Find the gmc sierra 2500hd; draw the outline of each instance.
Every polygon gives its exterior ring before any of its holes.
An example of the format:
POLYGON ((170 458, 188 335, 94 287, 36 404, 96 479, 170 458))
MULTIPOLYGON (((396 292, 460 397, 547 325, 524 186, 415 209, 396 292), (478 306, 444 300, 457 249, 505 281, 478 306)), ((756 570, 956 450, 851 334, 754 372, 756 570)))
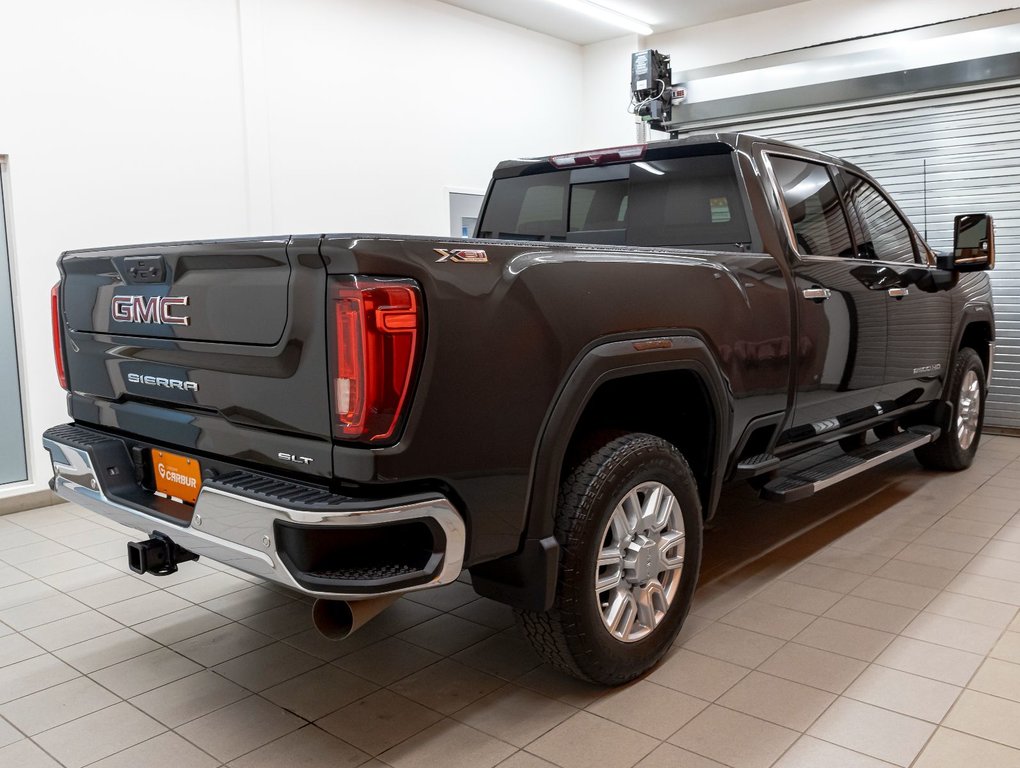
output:
POLYGON ((987 269, 995 263, 992 221, 981 213, 957 217, 954 252, 936 256, 884 191, 861 169, 832 157, 754 136, 719 134, 499 164, 473 240, 346 234, 177 243, 66 252, 52 297, 56 364, 73 422, 45 432, 57 494, 149 535, 129 545, 130 566, 138 572, 166 573, 200 554, 314 597, 319 629, 338 638, 403 593, 450 583, 467 567, 476 592, 514 606, 524 631, 548 662, 578 677, 614 685, 643 673, 666 652, 689 610, 699 569, 703 523, 712 517, 724 480, 753 479, 768 499, 795 500, 911 450, 926 467, 955 470, 969 466, 977 449, 995 337, 987 269), (806 471, 783 471, 787 459, 838 441, 845 452, 806 471))

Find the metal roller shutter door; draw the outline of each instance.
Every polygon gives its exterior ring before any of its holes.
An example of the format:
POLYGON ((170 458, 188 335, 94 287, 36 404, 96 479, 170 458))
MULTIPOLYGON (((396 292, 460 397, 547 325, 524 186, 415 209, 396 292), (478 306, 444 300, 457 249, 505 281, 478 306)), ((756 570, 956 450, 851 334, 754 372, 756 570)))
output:
POLYGON ((757 118, 749 116, 723 124, 690 126, 690 133, 708 130, 741 130, 784 140, 837 155, 860 165, 876 176, 922 233, 927 228, 929 245, 938 250, 951 249, 953 216, 958 213, 989 212, 996 220, 997 268, 991 273, 997 334, 995 372, 985 418, 988 425, 1020 429, 1020 81, 985 90, 951 93, 881 104, 845 104, 808 114, 788 114, 757 118), (927 202, 925 206, 925 175, 927 180, 927 202))

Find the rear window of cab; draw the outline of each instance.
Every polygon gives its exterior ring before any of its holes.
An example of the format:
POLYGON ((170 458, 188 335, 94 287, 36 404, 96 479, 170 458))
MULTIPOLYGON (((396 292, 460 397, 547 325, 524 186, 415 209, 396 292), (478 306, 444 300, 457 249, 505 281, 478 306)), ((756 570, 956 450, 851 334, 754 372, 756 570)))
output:
POLYGON ((750 232, 732 153, 726 152, 551 171, 494 180, 477 235, 483 238, 665 247, 700 247, 720 249, 744 247, 750 244, 750 232))

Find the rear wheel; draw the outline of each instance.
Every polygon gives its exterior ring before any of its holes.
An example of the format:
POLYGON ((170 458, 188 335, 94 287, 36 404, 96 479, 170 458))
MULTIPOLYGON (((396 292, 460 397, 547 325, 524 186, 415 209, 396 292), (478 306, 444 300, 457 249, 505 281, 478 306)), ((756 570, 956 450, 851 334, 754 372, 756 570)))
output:
POLYGON ((968 468, 973 461, 981 436, 984 412, 985 372, 981 359, 973 349, 963 348, 958 351, 947 389, 951 396, 952 410, 948 409, 939 439, 916 450, 915 454, 922 465, 932 469, 956 471, 968 468))
POLYGON ((562 483, 557 513, 556 536, 562 548, 556 598, 549 612, 517 611, 519 623, 538 652, 552 665, 579 678, 603 684, 619 684, 638 676, 656 663, 671 646, 690 607, 700 562, 702 517, 695 479, 683 456, 669 443, 652 435, 637 433, 600 439, 562 483))

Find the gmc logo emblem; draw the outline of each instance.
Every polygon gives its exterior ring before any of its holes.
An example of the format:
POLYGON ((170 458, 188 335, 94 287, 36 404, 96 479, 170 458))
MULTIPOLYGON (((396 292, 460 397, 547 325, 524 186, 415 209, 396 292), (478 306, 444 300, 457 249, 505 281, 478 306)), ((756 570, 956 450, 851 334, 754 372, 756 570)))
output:
POLYGON ((137 295, 115 296, 112 301, 111 312, 113 319, 119 322, 177 325, 190 325, 190 319, 187 315, 171 315, 171 308, 187 306, 189 302, 188 296, 176 297, 149 297, 137 295))

